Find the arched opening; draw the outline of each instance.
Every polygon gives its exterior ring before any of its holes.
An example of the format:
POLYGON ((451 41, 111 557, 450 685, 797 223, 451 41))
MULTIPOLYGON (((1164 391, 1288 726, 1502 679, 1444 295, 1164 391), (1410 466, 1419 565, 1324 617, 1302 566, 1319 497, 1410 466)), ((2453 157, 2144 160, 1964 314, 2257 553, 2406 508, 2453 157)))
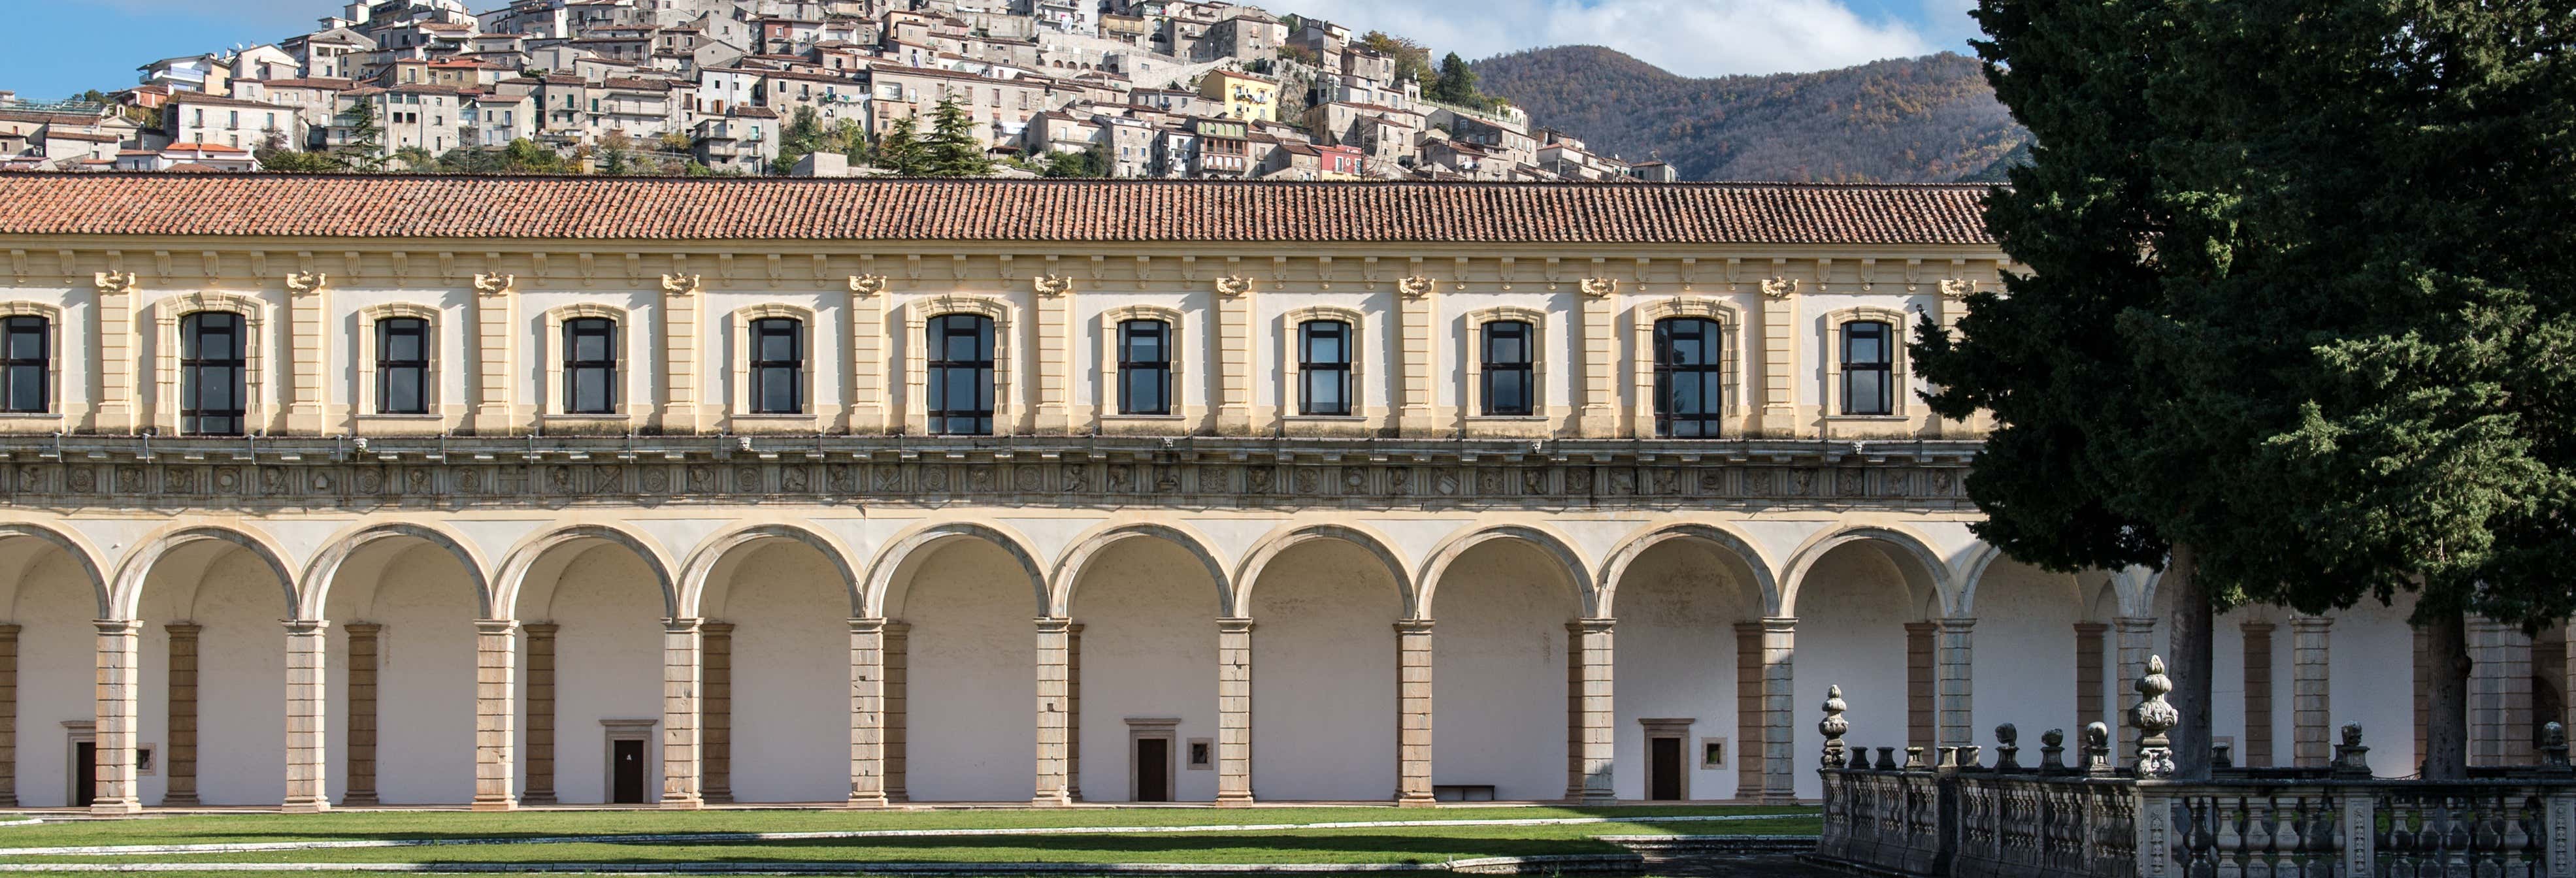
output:
POLYGON ((1757 569, 1737 550, 1710 539, 1685 536, 1656 542, 1635 555, 1608 585, 1616 591, 1615 793, 1623 800, 1655 800, 1662 794, 1693 800, 1757 799, 1763 790, 1762 638, 1763 594, 1757 569), (1657 744, 1657 738, 1676 739, 1678 744, 1657 744))
POLYGON ((1084 560, 1072 583, 1069 610, 1079 631, 1073 656, 1076 699, 1076 783, 1084 799, 1092 801, 1210 801, 1218 793, 1214 754, 1217 726, 1219 584, 1199 555, 1168 538, 1138 535, 1117 539, 1084 560))
MULTIPOLYGON (((1857 535, 1823 545, 1796 584, 1794 611, 1797 617, 1791 703, 1801 714, 1824 701, 1829 687, 1839 685, 1849 706, 1853 745, 1934 747, 1939 730, 1937 675, 1939 598, 1932 570, 1920 555, 1887 538, 1857 535)), ((1812 722, 1794 722, 1794 754, 1818 753, 1823 738, 1812 722)), ((1811 771, 1792 771, 1798 797, 1821 796, 1821 781, 1811 771)))
POLYGON ((353 549, 329 575, 323 615, 332 621, 326 675, 331 793, 343 805, 462 804, 474 799, 478 663, 476 620, 482 612, 477 576, 448 548, 421 536, 376 537, 353 549))
POLYGON ((86 773, 77 760, 78 726, 94 720, 96 630, 91 621, 101 616, 101 585, 97 571, 73 551, 36 536, 0 534, 0 620, 15 626, 15 794, 20 808, 64 807, 86 802, 89 788, 79 783, 86 773))
POLYGON ((517 618, 522 619, 523 717, 520 734, 523 803, 642 804, 658 801, 663 788, 664 638, 670 590, 663 565, 631 546, 603 535, 578 535, 544 546, 519 578, 517 618))
POLYGON ((2086 683, 2100 685, 2105 620, 2088 616, 2082 585, 2074 574, 2054 573, 2001 556, 1985 566, 1975 582, 1970 616, 1975 619, 1971 635, 1972 733, 1979 743, 1991 745, 1990 730, 1998 724, 2012 723, 2035 743, 2039 734, 2049 728, 2067 729, 2071 740, 2080 741, 2080 728, 2097 717, 2085 716, 2079 708, 2086 683), (2084 650, 2093 650, 2089 665, 2084 650))
POLYGON ((138 751, 151 750, 148 763, 137 757, 140 800, 161 805, 278 805, 285 797, 286 630, 279 621, 294 616, 283 573, 263 554, 228 539, 209 536, 184 539, 150 559, 142 577, 136 616, 141 622, 138 751))
POLYGON ((1022 557, 985 537, 961 534, 934 539, 907 552, 893 572, 885 602, 890 666, 900 637, 906 676, 899 705, 893 669, 888 669, 888 727, 902 727, 902 743, 888 752, 888 794, 918 801, 1026 802, 1032 797, 1035 738, 1036 591, 1022 557))
POLYGON ((710 801, 765 802, 840 802, 848 795, 849 718, 851 585, 842 566, 815 546, 779 535, 754 539, 727 549, 708 571, 700 604, 704 696, 702 703, 703 786, 710 801))
POLYGON ((1406 612, 1402 587, 1385 560, 1355 542, 1319 537, 1291 545, 1270 558, 1255 574, 1249 594, 1253 633, 1252 783, 1256 797, 1266 800, 1384 800, 1394 796, 1397 780, 1397 637, 1393 626, 1406 612))
POLYGON ((1569 770, 1569 625, 1582 616, 1582 600, 1572 571, 1532 541, 1500 537, 1477 543, 1456 556, 1434 582, 1436 630, 1433 640, 1433 787, 1492 787, 1497 800, 1558 799, 1581 783, 1569 770))

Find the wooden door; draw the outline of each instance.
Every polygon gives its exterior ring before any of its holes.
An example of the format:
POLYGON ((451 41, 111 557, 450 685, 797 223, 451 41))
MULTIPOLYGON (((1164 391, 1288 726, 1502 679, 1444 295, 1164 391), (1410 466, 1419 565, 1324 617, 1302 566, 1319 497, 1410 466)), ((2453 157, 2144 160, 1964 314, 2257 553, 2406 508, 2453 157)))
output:
POLYGON ((83 741, 74 743, 73 787, 70 804, 75 807, 90 807, 95 801, 97 782, 97 759, 95 742, 83 741))
POLYGON ((1140 802, 1171 802, 1169 765, 1171 740, 1164 738, 1140 738, 1135 741, 1135 767, 1136 789, 1132 800, 1140 802))
POLYGON ((1683 764, 1682 739, 1677 737, 1657 737, 1650 739, 1649 770, 1650 775, 1648 796, 1649 800, 1679 800, 1684 798, 1682 768, 1683 764))
POLYGON ((612 804, 644 804, 644 740, 618 740, 612 742, 612 804))

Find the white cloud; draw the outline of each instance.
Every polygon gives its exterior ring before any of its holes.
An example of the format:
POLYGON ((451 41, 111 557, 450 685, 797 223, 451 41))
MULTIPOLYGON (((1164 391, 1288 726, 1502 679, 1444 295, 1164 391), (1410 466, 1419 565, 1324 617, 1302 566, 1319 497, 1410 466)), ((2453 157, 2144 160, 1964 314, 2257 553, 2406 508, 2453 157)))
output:
POLYGON ((1377 29, 1423 41, 1438 53, 1453 51, 1471 60, 1523 48, 1576 44, 1606 45, 1687 77, 1832 69, 1884 58, 1924 54, 1944 48, 1901 21, 1870 22, 1835 0, 1406 0, 1275 0, 1268 8, 1327 19, 1361 32, 1377 29))

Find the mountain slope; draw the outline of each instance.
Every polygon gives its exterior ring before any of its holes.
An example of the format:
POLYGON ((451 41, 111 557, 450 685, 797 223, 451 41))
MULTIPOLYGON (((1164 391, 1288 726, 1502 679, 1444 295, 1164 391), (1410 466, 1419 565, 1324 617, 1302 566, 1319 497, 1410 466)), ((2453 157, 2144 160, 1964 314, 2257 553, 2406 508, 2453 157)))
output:
POLYGON ((1976 60, 1949 53, 1808 73, 1694 79, 1675 75, 1611 49, 1595 46, 1571 46, 1522 51, 1475 63, 1481 89, 1526 108, 1535 125, 1557 128, 1584 140, 1594 151, 1636 161, 1657 156, 1670 163, 1684 180, 1767 180, 1841 182, 1949 182, 1982 173, 2029 137, 1993 97, 1976 60))

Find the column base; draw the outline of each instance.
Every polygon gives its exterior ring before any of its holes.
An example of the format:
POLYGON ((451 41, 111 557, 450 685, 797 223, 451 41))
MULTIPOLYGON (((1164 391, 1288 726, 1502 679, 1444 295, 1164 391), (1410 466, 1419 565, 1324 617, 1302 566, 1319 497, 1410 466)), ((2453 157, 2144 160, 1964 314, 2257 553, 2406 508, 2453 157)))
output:
POLYGON ((101 798, 94 800, 89 812, 95 816, 124 816, 141 814, 143 810, 138 800, 130 798, 114 799, 101 798))
POLYGON ((531 791, 518 798, 520 806, 550 806, 558 804, 557 796, 551 791, 531 791))
POLYGON ((166 808, 191 808, 200 806, 199 798, 192 792, 165 794, 158 807, 166 808))
POLYGON ((1783 793, 1765 792, 1760 799, 1760 803, 1766 805, 1795 805, 1800 803, 1794 793, 1783 793))
POLYGON ((1619 800, 1613 793, 1587 791, 1580 794, 1568 797, 1567 803, 1584 806, 1609 806, 1618 804, 1619 800))
POLYGON ((1396 800, 1397 807, 1432 807, 1438 804, 1437 799, 1427 794, 1412 795, 1400 795, 1396 800))
POLYGON ((729 790, 711 791, 704 794, 703 801, 707 804, 732 804, 734 800, 733 796, 729 790))
POLYGON ((854 795, 846 801, 846 807, 854 809, 875 809, 887 807, 893 803, 888 797, 881 793, 876 794, 854 795))
POLYGON ((683 798, 665 797, 657 802, 657 807, 666 810, 698 810, 703 809, 706 803, 701 799, 693 796, 683 798))
POLYGON ((373 792, 365 793, 345 793, 339 805, 344 808, 359 807, 378 807, 380 803, 378 796, 373 792))
POLYGON ((471 811, 512 811, 517 810, 519 804, 514 798, 506 797, 492 799, 477 798, 469 806, 471 811))
POLYGON ((1071 797, 1061 794, 1041 795, 1033 797, 1029 804, 1034 807, 1070 807, 1073 803, 1071 797))
POLYGON ((1255 798, 1248 793, 1240 794, 1221 794, 1214 802, 1215 807, 1251 807, 1256 804, 1255 798))
POLYGON ((292 814, 316 814, 328 812, 331 808, 331 804, 327 799, 313 798, 288 799, 281 806, 281 812, 292 814))

